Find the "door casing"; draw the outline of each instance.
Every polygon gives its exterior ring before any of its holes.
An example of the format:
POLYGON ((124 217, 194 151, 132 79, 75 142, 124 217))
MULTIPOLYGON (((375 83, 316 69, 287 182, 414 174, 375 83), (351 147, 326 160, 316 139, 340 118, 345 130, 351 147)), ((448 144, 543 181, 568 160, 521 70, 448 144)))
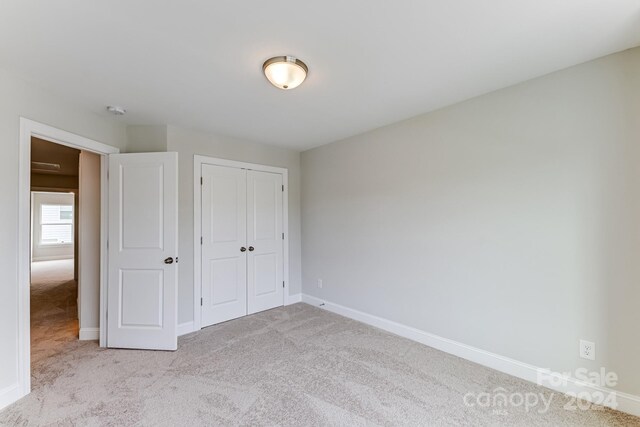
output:
MULTIPOLYGON (((119 149, 82 136, 31 120, 21 117, 20 122, 19 155, 19 189, 18 212, 18 381, 16 391, 16 400, 30 393, 31 389, 30 342, 30 234, 31 230, 30 211, 31 196, 30 192, 31 148, 31 138, 34 136, 58 144, 86 151, 92 152, 101 156, 101 197, 100 258, 100 325, 106 325, 106 296, 107 252, 106 248, 107 236, 108 195, 107 186, 108 155, 119 153, 119 149)), ((100 346, 106 346, 106 327, 100 327, 100 346)))
MULTIPOLYGON (((194 311, 193 332, 202 329, 201 316, 201 293, 202 289, 201 272, 201 257, 202 253, 201 249, 200 240, 202 235, 201 222, 201 168, 203 164, 222 166, 281 174, 283 178, 284 189, 282 202, 283 216, 283 231, 285 235, 283 246, 283 252, 284 304, 288 304, 289 290, 290 286, 289 279, 289 238, 288 215, 288 192, 289 188, 288 177, 288 169, 284 168, 236 161, 199 155, 194 155, 194 191, 193 195, 194 199, 194 255, 193 259, 194 263, 194 311)), ((188 331, 183 330, 179 333, 185 333, 188 331)))

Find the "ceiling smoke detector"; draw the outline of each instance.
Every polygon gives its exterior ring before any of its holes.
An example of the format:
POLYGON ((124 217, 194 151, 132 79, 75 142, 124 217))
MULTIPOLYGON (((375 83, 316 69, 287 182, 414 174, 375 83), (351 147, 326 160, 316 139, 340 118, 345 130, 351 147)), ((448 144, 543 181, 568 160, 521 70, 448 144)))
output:
POLYGON ((127 112, 126 111, 123 107, 117 106, 107 106, 106 109, 111 113, 117 116, 121 116, 125 114, 127 112))

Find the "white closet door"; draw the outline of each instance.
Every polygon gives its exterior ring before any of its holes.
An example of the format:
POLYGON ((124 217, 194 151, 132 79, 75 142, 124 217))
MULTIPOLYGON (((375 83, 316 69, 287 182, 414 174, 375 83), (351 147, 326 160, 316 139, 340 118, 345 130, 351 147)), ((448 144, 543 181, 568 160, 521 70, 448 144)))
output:
POLYGON ((202 168, 202 260, 202 327, 247 315, 247 289, 246 285, 247 265, 246 236, 246 170, 204 164, 202 168))
POLYGON ((109 229, 108 316, 107 347, 172 350, 177 350, 177 240, 178 224, 177 153, 141 153, 109 155, 109 229))
POLYGON ((283 220, 282 203, 283 197, 282 182, 282 175, 278 174, 248 170, 247 175, 247 224, 248 266, 247 291, 248 315, 253 313, 284 305, 283 262, 283 220))

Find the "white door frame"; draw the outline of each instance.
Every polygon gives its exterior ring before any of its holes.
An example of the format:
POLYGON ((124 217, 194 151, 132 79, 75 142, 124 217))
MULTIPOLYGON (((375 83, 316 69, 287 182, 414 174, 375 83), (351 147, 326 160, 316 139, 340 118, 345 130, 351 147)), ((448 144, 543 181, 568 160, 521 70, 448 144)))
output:
MULTIPOLYGON (((193 331, 201 330, 201 296, 202 291, 201 274, 201 260, 202 250, 200 242, 201 236, 201 168, 203 164, 232 167, 236 168, 266 172, 281 174, 283 178, 284 191, 283 192, 283 231, 285 235, 283 251, 283 259, 284 269, 283 278, 285 283, 284 288, 283 306, 289 304, 289 239, 288 216, 288 169, 284 168, 236 161, 199 155, 194 155, 194 258, 194 318, 193 331)), ((183 334, 188 331, 182 331, 183 334)))
MULTIPOLYGON (((108 155, 118 153, 120 149, 38 122, 20 117, 19 160, 18 238, 18 386, 23 397, 31 392, 30 323, 30 234, 31 230, 30 217, 30 200, 31 140, 33 136, 62 145, 95 153, 101 155, 101 233, 100 300, 100 325, 106 325, 106 298, 104 294, 106 290, 107 258, 106 244, 108 211, 107 185, 108 155)), ((100 346, 106 346, 106 327, 100 327, 100 346)), ((79 247, 79 254, 83 250, 79 247)), ((83 240, 79 239, 79 245, 83 240)))

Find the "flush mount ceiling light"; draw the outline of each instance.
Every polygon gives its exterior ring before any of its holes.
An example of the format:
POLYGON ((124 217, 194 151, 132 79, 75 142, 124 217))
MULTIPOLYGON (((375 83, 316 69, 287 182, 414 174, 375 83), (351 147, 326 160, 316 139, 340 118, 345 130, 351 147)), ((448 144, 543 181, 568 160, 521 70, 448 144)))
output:
POLYGON ((263 63, 263 72, 271 84, 280 89, 287 90, 295 88, 301 84, 305 79, 308 72, 308 68, 306 64, 293 56, 278 56, 269 59, 263 63))

